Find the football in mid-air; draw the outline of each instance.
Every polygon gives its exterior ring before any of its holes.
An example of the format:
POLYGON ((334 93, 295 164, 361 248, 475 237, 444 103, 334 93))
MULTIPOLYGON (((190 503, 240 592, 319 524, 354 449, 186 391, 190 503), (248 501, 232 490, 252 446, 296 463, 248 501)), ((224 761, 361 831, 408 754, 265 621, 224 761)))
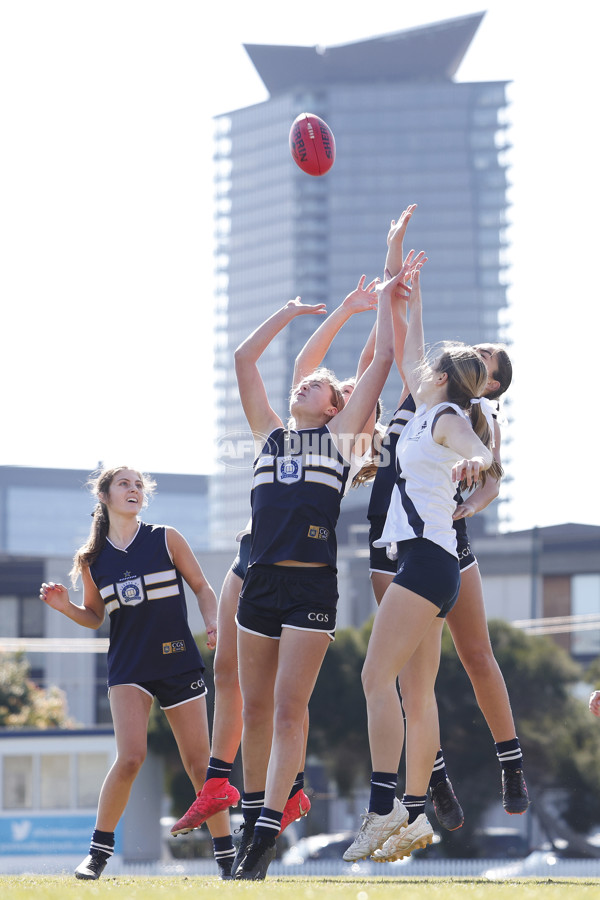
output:
POLYGON ((321 176, 328 172, 333 165, 335 158, 335 141, 332 131, 324 120, 312 113, 301 113, 294 121, 290 129, 289 142, 292 156, 297 165, 306 173, 313 176, 321 176))

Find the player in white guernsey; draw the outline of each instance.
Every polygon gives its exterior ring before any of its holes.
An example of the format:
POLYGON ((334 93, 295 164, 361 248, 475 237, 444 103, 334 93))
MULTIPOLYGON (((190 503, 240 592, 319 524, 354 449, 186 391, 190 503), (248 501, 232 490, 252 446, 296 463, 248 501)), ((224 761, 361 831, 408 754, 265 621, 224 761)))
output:
MULTIPOLYGON (((216 641, 216 597, 186 540, 173 528, 142 523, 138 517, 154 488, 153 480, 125 466, 104 470, 90 484, 98 501, 88 542, 76 553, 71 575, 74 587, 80 574, 83 582, 83 605, 72 603, 63 584, 44 583, 39 594, 45 603, 85 628, 98 629, 107 615, 111 618, 108 663, 109 696, 118 753, 101 789, 96 824, 88 857, 74 870, 77 878, 91 880, 99 878, 115 848, 115 830, 127 803, 131 787, 145 757, 148 721, 153 700, 156 695, 175 736, 185 770, 197 792, 203 785, 208 759, 209 738, 202 659, 188 624, 183 580, 195 594, 207 629, 207 647, 214 648, 216 641)), ((217 844, 229 834, 228 816, 222 812, 209 823, 221 876, 227 876, 234 855, 231 840, 228 853, 221 853, 217 844)))
MULTIPOLYGON (((461 574, 461 583, 458 600, 447 617, 447 623, 461 661, 472 683, 477 701, 493 736, 496 754, 501 766, 503 807, 510 814, 523 814, 530 804, 523 772, 523 759, 504 678, 495 658, 488 631, 479 566, 469 544, 466 520, 489 505, 498 496, 500 484, 496 478, 489 478, 462 499, 453 516, 461 574)), ((380 602, 396 571, 396 563, 387 558, 384 549, 374 547, 372 541, 380 537, 393 488, 393 472, 389 465, 378 468, 369 506, 370 534, 370 570, 375 600, 380 602)), ((407 722, 407 758, 415 760, 432 731, 431 718, 437 719, 437 709, 429 710, 421 694, 423 685, 418 666, 411 660, 403 669, 401 688, 404 711, 407 722)), ((440 825, 451 831, 462 826, 464 816, 446 772, 443 750, 439 748, 429 786, 429 792, 440 825)), ((495 405, 512 383, 512 368, 510 359, 503 344, 475 344, 486 366, 489 378, 483 395, 495 405)), ((388 235, 387 271, 394 275, 403 264, 402 240, 404 211, 398 222, 392 222, 388 235)), ((406 388, 398 404, 400 408, 392 423, 391 446, 414 410, 414 403, 406 388)), ((393 311, 398 369, 402 375, 403 337, 407 328, 402 304, 397 304, 393 311)), ((500 465, 501 435, 497 417, 494 413, 494 457, 500 465)))
MULTIPOLYGON (((238 676, 237 629, 235 618, 240 593, 248 567, 251 538, 251 519, 238 534, 239 551, 223 582, 218 605, 218 620, 219 640, 214 661, 215 702, 211 744, 211 756, 203 789, 192 805, 170 830, 173 835, 183 834, 201 826, 215 811, 226 809, 232 796, 238 793, 228 780, 240 745, 242 730, 242 702, 238 676)), ((320 366, 334 339, 345 323, 356 314, 377 310, 377 296, 374 291, 377 280, 367 284, 363 275, 357 285, 309 338, 295 359, 292 390, 320 366)), ((364 435, 358 438, 352 452, 350 468, 344 490, 346 494, 365 462, 371 461, 373 453, 373 436, 379 428, 375 409, 364 427, 364 435)), ((304 789, 304 757, 283 813, 281 832, 293 821, 308 813, 311 803, 304 789)), ((358 364, 356 375, 339 385, 345 403, 350 398, 356 384, 372 360, 375 343, 374 325, 358 364)), ((237 858, 241 859, 253 836, 252 810, 246 810, 243 802, 245 821, 237 858)), ((308 733, 308 712, 304 729, 306 740, 308 733)))
MULTIPOLYGON (((480 401, 488 376, 481 357, 472 348, 456 345, 447 347, 434 363, 425 361, 419 271, 413 274, 404 357, 404 373, 408 388, 415 399, 416 413, 401 432, 397 446, 397 479, 380 543, 385 544, 398 559, 398 570, 377 611, 363 671, 363 683, 367 704, 372 767, 370 807, 355 841, 343 855, 348 862, 368 856, 391 860, 405 855, 402 845, 410 811, 395 797, 398 770, 404 738, 404 723, 396 692, 396 679, 410 659, 418 660, 422 681, 428 685, 429 704, 435 705, 434 687, 439 661, 442 630, 445 616, 455 603, 461 581, 453 522, 455 485, 461 482, 468 487, 485 480, 488 469, 496 476, 502 473, 491 453, 492 433, 480 401)), ((439 728, 411 768, 413 780, 404 798, 409 808, 413 800, 425 796, 439 743, 439 728)))
POLYGON ((259 327, 236 351, 235 360, 241 399, 258 448, 252 499, 252 541, 249 565, 238 607, 238 649, 244 725, 242 744, 245 796, 265 796, 250 848, 236 871, 236 879, 263 879, 275 852, 275 838, 280 828, 282 813, 301 759, 304 743, 303 722, 312 690, 335 626, 336 586, 335 527, 353 445, 376 404, 393 359, 391 304, 395 291, 406 297, 402 274, 377 290, 379 294, 376 344, 373 361, 356 386, 347 405, 341 409, 341 395, 323 378, 305 377, 292 394, 290 409, 294 426, 287 429, 271 407, 256 362, 279 331, 299 312, 314 312, 314 307, 303 307, 297 297, 259 327))

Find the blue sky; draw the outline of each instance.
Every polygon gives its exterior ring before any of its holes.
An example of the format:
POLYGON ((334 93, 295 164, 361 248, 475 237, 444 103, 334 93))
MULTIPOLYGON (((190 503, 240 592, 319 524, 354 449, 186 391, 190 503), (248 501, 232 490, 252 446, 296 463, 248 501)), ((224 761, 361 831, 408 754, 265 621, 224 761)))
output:
MULTIPOLYGON (((369 3, 369 16, 351 4, 340 17, 338 5, 305 0, 300 15, 288 17, 281 2, 230 3, 214 8, 198 2, 31 0, 0 6, 0 76, 4 88, 0 108, 5 134, 0 150, 0 225, 3 254, 0 282, 5 329, 0 369, 4 391, 0 464, 94 468, 99 460, 125 462, 152 471, 204 472, 213 470, 212 395, 212 116, 266 99, 266 92, 243 48, 242 43, 337 44, 487 9, 487 14, 457 75, 458 80, 510 80, 511 189, 510 314, 514 366, 511 480, 514 529, 570 521, 598 524, 598 479, 579 475, 595 459, 597 428, 591 396, 599 325, 596 273, 599 191, 596 130, 598 63, 588 4, 579 0, 558 7, 494 0, 485 4, 463 2, 369 3)), ((399 209, 412 198, 399 198, 399 209)))

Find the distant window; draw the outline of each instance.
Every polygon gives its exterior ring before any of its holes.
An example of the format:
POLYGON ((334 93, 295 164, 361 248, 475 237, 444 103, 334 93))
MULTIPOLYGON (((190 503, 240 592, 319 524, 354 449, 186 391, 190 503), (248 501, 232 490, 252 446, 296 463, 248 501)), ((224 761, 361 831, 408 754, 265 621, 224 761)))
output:
POLYGON ((29 597, 23 597, 20 604, 21 610, 20 637, 29 638, 44 637, 44 619, 43 608, 40 608, 40 603, 39 598, 29 597))
POLYGON ((62 809, 71 807, 70 774, 70 767, 71 757, 66 754, 42 754, 40 762, 40 805, 42 809, 62 809))
POLYGON ((31 809, 33 805, 33 756, 23 756, 5 756, 3 764, 3 809, 31 809))
POLYGON ((97 807, 100 790, 108 769, 107 753, 78 753, 77 758, 77 793, 76 806, 80 808, 97 807))
MULTIPOLYGON (((600 574, 573 575, 571 582, 571 611, 573 616, 596 614, 600 614, 600 574)), ((597 655, 600 651, 600 628, 596 623, 592 628, 572 632, 571 650, 574 655, 597 655)))
POLYGON ((18 637, 19 601, 17 596, 0 596, 0 620, 2 623, 2 635, 5 637, 18 637))

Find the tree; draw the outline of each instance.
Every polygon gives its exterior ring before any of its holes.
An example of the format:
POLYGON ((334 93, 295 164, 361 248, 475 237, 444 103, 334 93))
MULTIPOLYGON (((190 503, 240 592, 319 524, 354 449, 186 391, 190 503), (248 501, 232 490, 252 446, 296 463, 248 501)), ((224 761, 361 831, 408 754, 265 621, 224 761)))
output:
MULTIPOLYGON (((495 654, 506 682, 524 758, 527 781, 533 807, 547 829, 549 839, 565 837, 583 852, 583 843, 578 837, 600 821, 600 748, 594 723, 573 690, 582 677, 581 667, 549 637, 530 636, 502 621, 490 621, 489 628, 495 654)), ((442 744, 451 779, 465 812, 465 825, 459 834, 449 834, 445 840, 447 847, 458 846, 466 839, 476 845, 474 833, 483 810, 491 803, 500 801, 500 777, 492 737, 474 699, 472 688, 454 650, 450 635, 446 631, 443 641, 442 662, 436 688, 438 700, 442 744)))
MULTIPOLYGON (((162 757, 165 765, 165 791, 171 799, 171 813, 178 818, 185 813, 195 798, 191 782, 183 767, 177 745, 165 715, 155 699, 151 709, 148 731, 148 747, 156 754, 162 757)), ((208 690, 206 700, 209 726, 212 726, 214 710, 214 690, 213 671, 214 651, 206 649, 206 635, 194 635, 197 644, 202 650, 202 655, 206 668, 203 676, 208 690)), ((241 784, 241 772, 239 778, 241 784)))
POLYGON ((371 622, 364 630, 340 629, 336 634, 336 639, 328 649, 309 705, 310 720, 308 750, 319 757, 342 795, 348 795, 358 780, 365 782, 370 776, 370 764, 367 726, 366 705, 361 682, 361 672, 371 628, 371 622))
POLYGON ((59 688, 53 686, 45 690, 37 686, 30 677, 30 665, 22 652, 14 654, 0 654, 0 727, 9 728, 36 728, 40 729, 59 728, 74 728, 75 724, 68 718, 65 695, 59 688))
MULTIPOLYGON (((488 623, 495 654, 506 681, 525 761, 527 779, 534 806, 539 808, 552 837, 567 837, 571 844, 584 845, 576 838, 600 821, 600 745, 597 734, 597 723, 572 691, 583 675, 580 666, 548 637, 530 636, 500 620, 488 623)), ((476 830, 488 805, 501 802, 501 778, 492 737, 477 703, 469 680, 457 656, 449 631, 445 629, 442 644, 442 657, 436 688, 440 718, 441 741, 449 773, 465 813, 465 826, 457 832, 443 834, 444 851, 451 855, 478 854, 476 830)), ((371 621, 360 630, 340 630, 329 649, 312 698, 309 748, 320 756, 342 795, 348 794, 356 784, 368 784, 370 766, 365 707, 360 675, 371 629, 371 621)), ((403 761, 400 768, 400 786, 403 782, 403 761)))

